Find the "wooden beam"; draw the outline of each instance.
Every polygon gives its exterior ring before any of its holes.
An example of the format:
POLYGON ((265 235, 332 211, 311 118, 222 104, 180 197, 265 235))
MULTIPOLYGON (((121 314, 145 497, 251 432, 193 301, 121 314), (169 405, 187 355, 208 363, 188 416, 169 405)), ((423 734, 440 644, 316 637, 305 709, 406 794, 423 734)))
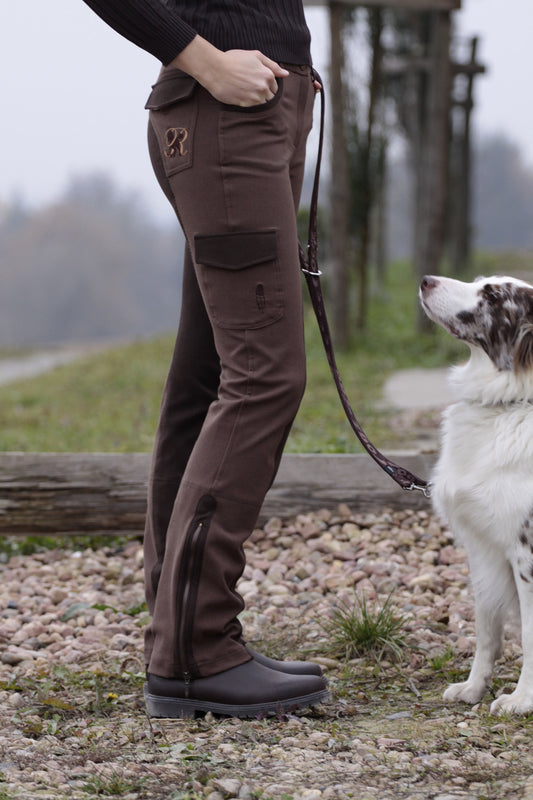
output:
MULTIPOLYGON (((2 453, 0 457, 0 535, 142 535, 146 510, 147 480, 150 462, 150 454, 46 453, 2 453)), ((366 455, 287 455, 282 458, 277 478, 265 500, 260 517, 263 522, 272 516, 287 517, 322 508, 334 508, 340 503, 347 503, 355 512, 383 508, 430 508, 429 502, 420 493, 403 491, 366 455)), ((433 455, 404 454, 394 454, 395 459, 408 469, 425 477, 429 475, 435 460, 433 455)))
MULTIPOLYGON (((349 6, 361 6, 391 8, 397 10, 430 11, 451 11, 461 8, 461 0, 363 0, 359 2, 356 0, 336 0, 336 1, 349 6)), ((304 0, 304 6, 329 6, 328 0, 304 0)))
MULTIPOLYGON (((387 77, 401 77, 414 72, 429 72, 432 66, 432 62, 429 58, 412 56, 387 56, 384 61, 383 71, 387 77)), ((486 73, 486 66, 478 62, 472 62, 464 63, 452 61, 451 66, 452 75, 465 75, 469 77, 486 73)))

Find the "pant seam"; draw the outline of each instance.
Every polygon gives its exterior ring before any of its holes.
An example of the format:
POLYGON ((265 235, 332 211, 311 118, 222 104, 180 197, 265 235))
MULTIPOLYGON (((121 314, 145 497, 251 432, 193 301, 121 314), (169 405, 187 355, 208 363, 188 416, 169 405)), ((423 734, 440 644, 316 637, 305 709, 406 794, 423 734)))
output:
POLYGON ((239 405, 238 411, 235 415, 233 425, 225 446, 224 451, 220 459, 219 465, 212 484, 213 491, 216 491, 216 487, 225 464, 233 441, 235 436, 235 432, 238 428, 244 408, 251 394, 251 389, 253 369, 253 358, 251 354, 248 342, 247 331, 244 331, 244 340, 246 344, 246 348, 248 367, 248 375, 245 389, 239 405))

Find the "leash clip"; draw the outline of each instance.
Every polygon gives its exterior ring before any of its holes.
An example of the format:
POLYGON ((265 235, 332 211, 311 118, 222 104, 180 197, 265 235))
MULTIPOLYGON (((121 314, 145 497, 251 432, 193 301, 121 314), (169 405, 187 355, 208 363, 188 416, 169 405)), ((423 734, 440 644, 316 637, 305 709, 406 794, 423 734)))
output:
POLYGON ((432 498, 431 497, 432 484, 430 483, 424 484, 426 485, 417 484, 413 482, 409 486, 405 487, 407 491, 419 491, 428 499, 432 498))

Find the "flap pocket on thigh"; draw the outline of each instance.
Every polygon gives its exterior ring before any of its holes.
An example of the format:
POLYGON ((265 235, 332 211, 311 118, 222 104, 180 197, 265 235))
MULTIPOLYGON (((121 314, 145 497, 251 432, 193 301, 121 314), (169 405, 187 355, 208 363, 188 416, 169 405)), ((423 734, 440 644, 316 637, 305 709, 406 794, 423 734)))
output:
POLYGON ((152 90, 145 105, 145 108, 152 111, 157 111, 162 110, 176 103, 191 97, 197 85, 196 80, 190 76, 181 74, 164 76, 152 86, 152 90))
POLYGON ((200 282, 212 321, 224 329, 250 329, 269 325, 282 317, 284 306, 276 230, 259 231, 209 235, 196 235, 194 241, 194 255, 198 270, 200 282))
POLYGON ((268 261, 274 260, 277 255, 277 239, 275 230, 254 232, 243 232, 227 234, 202 236, 195 236, 195 255, 197 263, 222 269, 239 270, 268 261))

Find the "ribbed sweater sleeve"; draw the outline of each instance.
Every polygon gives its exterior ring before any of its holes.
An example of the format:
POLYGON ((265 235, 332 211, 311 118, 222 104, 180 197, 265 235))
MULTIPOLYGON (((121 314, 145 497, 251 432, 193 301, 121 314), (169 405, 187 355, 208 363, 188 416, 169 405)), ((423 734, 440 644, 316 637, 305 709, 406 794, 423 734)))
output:
POLYGON ((165 65, 171 62, 195 37, 196 31, 179 17, 164 0, 122 0, 118 3, 107 0, 85 0, 83 1, 117 32, 135 44, 151 53, 165 65))

